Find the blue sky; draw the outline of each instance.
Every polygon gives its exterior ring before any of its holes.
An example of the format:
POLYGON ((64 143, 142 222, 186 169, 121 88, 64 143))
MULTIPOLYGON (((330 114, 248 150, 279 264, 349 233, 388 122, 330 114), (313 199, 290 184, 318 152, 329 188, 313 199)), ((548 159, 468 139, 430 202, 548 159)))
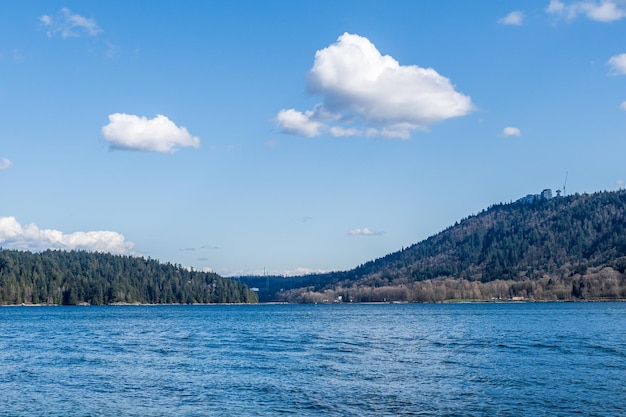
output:
POLYGON ((35 2, 5 1, 0 7, 0 191, 0 247, 36 251, 48 248, 96 250, 143 256, 227 275, 251 273, 298 273, 347 269, 411 245, 494 203, 513 201, 527 194, 563 187, 567 172, 567 194, 622 189, 626 178, 626 1, 319 1, 315 3, 279 0, 270 2, 58 1, 35 2))

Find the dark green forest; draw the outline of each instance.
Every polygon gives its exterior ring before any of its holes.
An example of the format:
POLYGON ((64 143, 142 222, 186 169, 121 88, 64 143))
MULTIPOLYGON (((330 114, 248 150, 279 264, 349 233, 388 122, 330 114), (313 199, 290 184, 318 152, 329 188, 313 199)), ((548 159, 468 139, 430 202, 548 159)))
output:
POLYGON ((164 264, 152 259, 79 251, 54 251, 50 250, 39 253, 0 249, 0 305, 37 304, 56 304, 71 305, 84 304, 97 305, 123 303, 158 304, 169 303, 248 303, 257 302, 257 296, 242 283, 223 278, 213 273, 190 271, 178 265, 164 264))
POLYGON ((258 288, 261 301, 320 302, 487 300, 593 300, 626 298, 626 190, 554 198, 528 203, 519 202, 494 205, 478 214, 464 219, 443 231, 407 248, 359 266, 351 270, 291 278, 279 277, 242 277, 241 281, 258 288))

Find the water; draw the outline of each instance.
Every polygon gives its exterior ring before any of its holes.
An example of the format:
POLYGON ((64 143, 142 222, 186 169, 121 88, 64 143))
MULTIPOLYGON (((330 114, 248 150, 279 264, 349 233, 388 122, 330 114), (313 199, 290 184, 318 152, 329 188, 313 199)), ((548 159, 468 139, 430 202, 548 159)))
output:
POLYGON ((540 303, 534 304, 358 305, 165 306, 0 308, 0 416, 273 416, 277 415, 386 416, 404 415, 439 416, 626 416, 626 303, 540 303))

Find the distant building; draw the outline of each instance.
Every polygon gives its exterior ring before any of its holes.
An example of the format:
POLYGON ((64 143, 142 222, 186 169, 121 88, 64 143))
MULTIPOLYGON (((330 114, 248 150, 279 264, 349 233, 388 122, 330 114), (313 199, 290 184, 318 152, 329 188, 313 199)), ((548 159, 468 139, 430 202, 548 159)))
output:
POLYGON ((539 197, 539 195, 528 194, 528 195, 517 200, 518 203, 527 204, 533 204, 539 197))
POLYGON ((527 204, 533 204, 537 202, 548 200, 552 199, 552 189, 545 189, 539 194, 529 194, 517 200, 516 203, 527 204))

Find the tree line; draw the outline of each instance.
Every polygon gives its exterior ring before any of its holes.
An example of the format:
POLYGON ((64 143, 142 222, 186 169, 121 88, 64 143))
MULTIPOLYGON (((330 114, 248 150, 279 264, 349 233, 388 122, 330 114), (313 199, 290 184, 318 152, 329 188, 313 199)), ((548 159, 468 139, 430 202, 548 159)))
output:
POLYGON ((79 251, 48 250, 40 253, 0 249, 0 305, 36 304, 57 304, 68 305, 85 304, 98 305, 120 303, 158 304, 225 303, 257 303, 257 295, 242 283, 223 278, 216 274, 190 270, 181 266, 146 258, 79 251))

